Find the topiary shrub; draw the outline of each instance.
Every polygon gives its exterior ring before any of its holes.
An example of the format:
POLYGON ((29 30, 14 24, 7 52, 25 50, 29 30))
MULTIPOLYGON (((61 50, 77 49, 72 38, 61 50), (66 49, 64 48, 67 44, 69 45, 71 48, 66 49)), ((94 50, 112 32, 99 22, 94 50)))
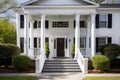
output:
POLYGON ((20 54, 21 53, 20 48, 19 49, 16 45, 10 44, 0 44, 0 64, 5 66, 7 69, 8 65, 12 65, 12 57, 20 54))
POLYGON ((13 59, 13 65, 18 71, 22 71, 27 69, 31 61, 31 60, 28 56, 24 56, 22 55, 20 56, 15 56, 13 59))
POLYGON ((97 56, 93 56, 92 59, 92 63, 93 67, 97 70, 103 70, 101 71, 108 70, 110 69, 110 62, 109 58, 105 57, 107 56, 99 55, 95 55, 97 56))
POLYGON ((71 53, 73 58, 74 58, 75 52, 75 45, 73 43, 72 48, 72 52, 71 53))
POLYGON ((45 53, 47 58, 48 58, 50 53, 49 48, 49 46, 47 42, 45 45, 45 53))
POLYGON ((116 59, 115 58, 120 55, 120 46, 116 44, 108 44, 104 45, 100 47, 100 51, 103 55, 107 56, 110 60, 116 59))

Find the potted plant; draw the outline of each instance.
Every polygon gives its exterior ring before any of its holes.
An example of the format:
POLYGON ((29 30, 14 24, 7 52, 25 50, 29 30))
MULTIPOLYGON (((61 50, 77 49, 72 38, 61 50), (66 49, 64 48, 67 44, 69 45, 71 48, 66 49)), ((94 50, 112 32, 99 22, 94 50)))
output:
POLYGON ((72 48, 72 50, 71 55, 72 53, 72 58, 74 58, 75 54, 75 45, 73 43, 72 48))
POLYGON ((45 53, 47 58, 48 58, 50 53, 49 48, 48 41, 45 45, 45 53))

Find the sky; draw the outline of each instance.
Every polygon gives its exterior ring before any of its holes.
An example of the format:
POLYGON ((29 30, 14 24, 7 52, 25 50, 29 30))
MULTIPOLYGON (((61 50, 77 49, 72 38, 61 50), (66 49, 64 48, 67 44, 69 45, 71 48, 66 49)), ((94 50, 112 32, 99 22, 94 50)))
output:
MULTIPOLYGON (((13 18, 10 18, 10 21, 15 22, 15 12, 11 10, 7 11, 6 13, 0 14, 0 17, 4 17, 2 18, 7 17, 9 17, 6 15, 13 15, 14 14, 13 18)), ((24 3, 25 2, 30 0, 17 0, 18 4, 24 3)))

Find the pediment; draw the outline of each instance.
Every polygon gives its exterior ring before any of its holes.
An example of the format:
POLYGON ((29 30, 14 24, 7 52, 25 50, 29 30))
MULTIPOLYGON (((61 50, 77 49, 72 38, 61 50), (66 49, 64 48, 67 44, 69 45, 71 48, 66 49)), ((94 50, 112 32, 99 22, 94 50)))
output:
POLYGON ((93 5, 97 6, 97 4, 88 0, 32 0, 27 2, 22 4, 22 6, 82 6, 89 5, 93 5))

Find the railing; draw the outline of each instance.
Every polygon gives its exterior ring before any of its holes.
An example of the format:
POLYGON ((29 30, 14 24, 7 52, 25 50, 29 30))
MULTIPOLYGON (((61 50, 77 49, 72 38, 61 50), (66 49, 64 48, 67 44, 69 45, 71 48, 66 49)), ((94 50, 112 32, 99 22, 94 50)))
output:
POLYGON ((34 48, 33 51, 34 49, 33 53, 34 51, 34 58, 35 58, 39 55, 41 54, 41 49, 39 48, 34 48))
POLYGON ((86 54, 86 48, 80 48, 80 51, 84 57, 86 54))
POLYGON ((36 73, 39 74, 41 73, 44 65, 45 59, 45 54, 41 54, 44 52, 41 50, 41 48, 37 49, 34 49, 34 53, 36 57, 35 59, 36 61, 36 73))
POLYGON ((77 49, 77 61, 79 65, 79 66, 81 69, 82 73, 86 74, 87 72, 88 74, 88 59, 83 57, 83 56, 79 49, 77 49))

